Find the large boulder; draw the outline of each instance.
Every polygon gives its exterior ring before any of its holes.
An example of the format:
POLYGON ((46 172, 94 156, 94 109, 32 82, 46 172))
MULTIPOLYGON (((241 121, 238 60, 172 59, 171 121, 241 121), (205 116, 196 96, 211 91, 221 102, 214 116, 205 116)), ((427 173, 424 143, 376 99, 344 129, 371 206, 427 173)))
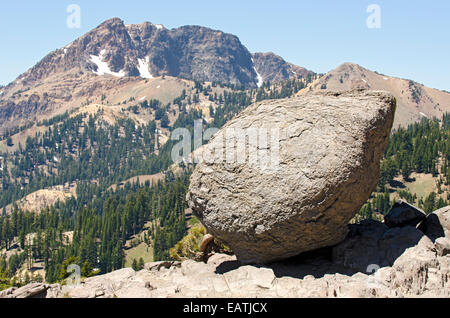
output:
POLYGON ((378 182, 380 161, 385 150, 393 121, 395 109, 395 98, 387 92, 375 91, 353 91, 344 93, 329 93, 297 97, 281 100, 260 102, 249 107, 223 127, 203 149, 204 161, 198 164, 192 175, 187 198, 190 207, 212 235, 228 244, 242 263, 265 263, 290 257, 303 252, 337 244, 346 237, 348 222, 366 201, 378 182))

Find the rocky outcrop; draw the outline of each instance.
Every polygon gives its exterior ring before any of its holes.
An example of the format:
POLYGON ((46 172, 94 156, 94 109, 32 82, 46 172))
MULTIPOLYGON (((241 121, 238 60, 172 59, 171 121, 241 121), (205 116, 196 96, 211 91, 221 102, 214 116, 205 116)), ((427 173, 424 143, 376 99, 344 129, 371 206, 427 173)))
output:
POLYGON ((276 101, 266 101, 252 105, 223 127, 204 149, 204 161, 198 164, 192 175, 187 198, 191 208, 212 235, 228 244, 242 263, 266 263, 297 255, 303 252, 337 244, 345 238, 349 221, 366 201, 378 182, 380 160, 384 152, 392 125, 395 108, 395 100, 389 93, 353 91, 341 94, 317 94, 276 101))
POLYGON ((384 218, 385 224, 389 227, 396 227, 409 225, 414 227, 424 220, 426 219, 426 215, 424 211, 423 211, 403 200, 400 200, 395 203, 390 211, 384 218))
POLYGON ((423 231, 428 237, 434 241, 439 238, 444 237, 450 237, 450 206, 446 206, 429 214, 425 220, 419 225, 419 229, 423 231))
POLYGON ((427 244, 431 242, 423 233, 414 227, 410 226, 390 228, 379 222, 373 221, 364 221, 360 224, 356 225, 349 225, 349 233, 346 240, 334 247, 332 257, 334 264, 341 264, 345 267, 357 271, 364 272, 371 264, 375 264, 380 267, 392 266, 399 257, 409 248, 421 244, 427 244))
POLYGON ((20 288, 13 287, 6 290, 0 292, 0 298, 45 298, 47 290, 52 286, 40 283, 33 283, 27 285, 20 288))
MULTIPOLYGON (((441 237, 434 242, 420 231, 412 226, 389 228, 382 223, 375 221, 365 221, 361 224, 350 225, 349 234, 345 240, 337 246, 306 253, 297 257, 263 266, 252 266, 239 263, 234 255, 214 254, 205 263, 191 260, 180 262, 158 262, 146 264, 143 270, 136 272, 129 267, 108 274, 85 279, 77 286, 63 285, 30 284, 19 289, 13 288, 0 293, 0 297, 8 298, 23 297, 119 298, 194 297, 242 297, 246 298, 263 297, 444 297, 450 297, 450 254, 443 255, 438 252, 438 246, 441 239, 449 240, 448 236, 441 237)), ((445 224, 441 224, 446 230, 450 229, 445 224)))
POLYGON ((309 76, 311 77, 315 75, 315 73, 306 69, 292 64, 287 62, 281 57, 271 52, 266 53, 255 53, 252 55, 254 64, 256 69, 258 73, 262 77, 263 81, 273 83, 278 82, 289 79, 296 78, 306 78, 309 76))

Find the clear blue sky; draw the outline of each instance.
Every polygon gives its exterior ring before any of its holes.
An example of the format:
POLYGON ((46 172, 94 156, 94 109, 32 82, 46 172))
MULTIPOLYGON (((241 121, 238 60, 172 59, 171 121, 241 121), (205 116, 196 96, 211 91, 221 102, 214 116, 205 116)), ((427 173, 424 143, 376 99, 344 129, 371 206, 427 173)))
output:
POLYGON ((389 75, 412 79, 429 86, 450 91, 450 0, 421 1, 407 0, 349 0, 343 1, 327 0, 237 0, 216 1, 212 0, 119 0, 87 0, 38 0, 2 0, 0 4, 0 84, 7 84, 51 51, 67 44, 109 18, 118 16, 128 24, 146 21, 163 24, 168 28, 191 24, 202 25, 237 35, 245 46, 252 52, 273 51, 292 63, 323 73, 335 68, 344 62, 354 62, 372 70, 389 75), (70 29, 65 25, 68 14, 65 10, 69 4, 78 4, 81 8, 81 29, 70 29), (369 15, 366 10, 370 4, 378 4, 381 9, 381 29, 369 29, 365 23, 369 15))

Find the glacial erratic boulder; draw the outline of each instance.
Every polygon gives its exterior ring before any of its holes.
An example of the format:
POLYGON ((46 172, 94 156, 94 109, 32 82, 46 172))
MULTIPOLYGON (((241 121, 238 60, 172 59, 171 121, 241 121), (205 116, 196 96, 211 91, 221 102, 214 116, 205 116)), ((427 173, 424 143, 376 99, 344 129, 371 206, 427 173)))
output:
POLYGON ((203 162, 198 164, 192 175, 187 200, 194 213, 214 237, 225 242, 233 251, 241 263, 265 263, 283 259, 308 251, 337 244, 346 237, 348 230, 347 224, 366 201, 378 182, 380 161, 385 150, 393 121, 395 109, 395 98, 387 92, 358 90, 344 93, 329 93, 296 97, 282 100, 260 102, 249 107, 223 127, 203 149, 203 162))

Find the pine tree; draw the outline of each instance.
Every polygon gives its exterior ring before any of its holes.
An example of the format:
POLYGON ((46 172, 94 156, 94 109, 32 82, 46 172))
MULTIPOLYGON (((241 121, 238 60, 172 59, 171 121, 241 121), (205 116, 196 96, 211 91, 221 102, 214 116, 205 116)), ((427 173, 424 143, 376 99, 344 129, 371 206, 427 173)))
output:
POLYGON ((144 265, 144 261, 142 257, 140 257, 139 261, 137 265, 138 265, 138 270, 140 270, 144 269, 145 263, 144 265))
POLYGON ((137 259, 133 259, 132 266, 131 266, 134 271, 138 271, 139 270, 137 261, 135 260, 137 259))

